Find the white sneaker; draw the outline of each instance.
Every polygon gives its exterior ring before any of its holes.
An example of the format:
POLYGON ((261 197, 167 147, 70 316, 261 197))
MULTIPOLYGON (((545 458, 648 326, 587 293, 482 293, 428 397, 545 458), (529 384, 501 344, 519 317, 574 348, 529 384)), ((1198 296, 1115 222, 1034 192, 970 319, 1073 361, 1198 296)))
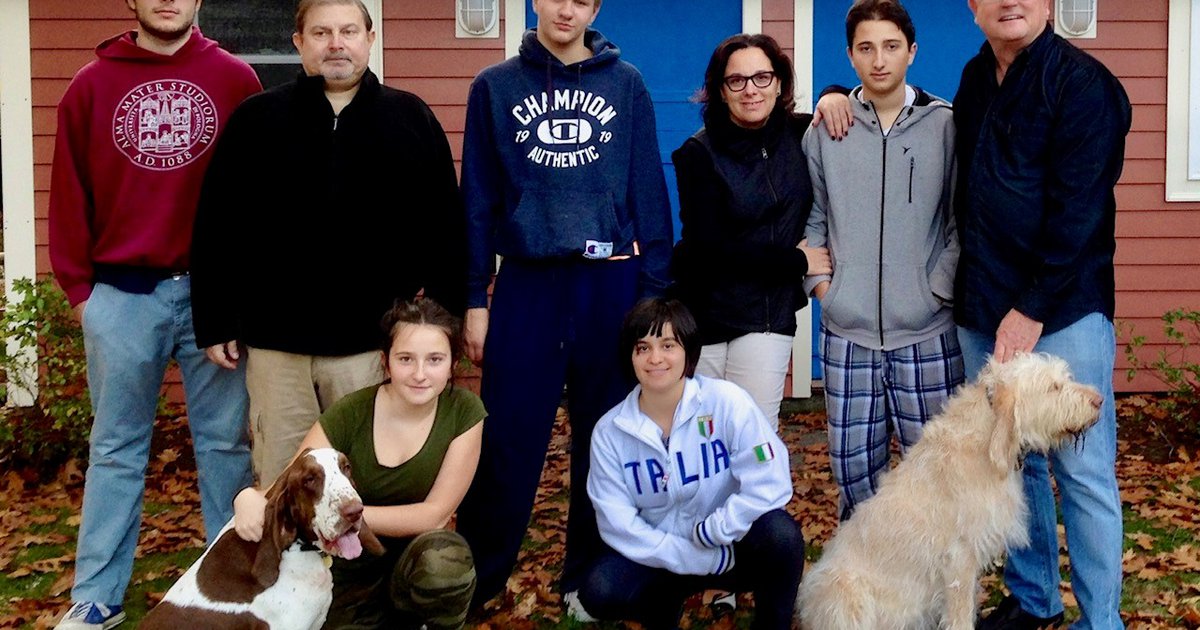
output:
POLYGON ((600 621, 588 613, 580 601, 578 590, 565 594, 563 598, 566 608, 567 615, 576 621, 583 623, 594 623, 600 621))
POLYGON ((107 630, 120 624, 125 620, 126 615, 120 606, 109 607, 95 602, 80 601, 74 602, 56 626, 54 630, 107 630))
POLYGON ((719 594, 711 601, 709 605, 715 616, 719 616, 731 613, 737 610, 737 595, 733 592, 726 592, 719 594))

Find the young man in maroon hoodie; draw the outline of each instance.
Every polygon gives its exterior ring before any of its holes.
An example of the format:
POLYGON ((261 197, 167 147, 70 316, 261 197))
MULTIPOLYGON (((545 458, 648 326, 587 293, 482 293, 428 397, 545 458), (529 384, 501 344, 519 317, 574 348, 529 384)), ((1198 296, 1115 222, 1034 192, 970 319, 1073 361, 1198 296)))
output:
POLYGON ((51 264, 83 327, 94 415, 71 606, 56 628, 73 630, 110 628, 124 621, 122 602, 131 573, 140 525, 144 480, 158 395, 168 359, 175 358, 181 368, 196 453, 205 526, 210 542, 231 515, 233 495, 252 482, 244 370, 227 370, 208 361, 195 342, 190 309, 190 241, 199 189, 216 140, 235 105, 262 88, 252 69, 203 36, 193 23, 202 0, 125 0, 138 22, 137 28, 99 44, 96 59, 77 73, 60 102, 49 211, 51 264))

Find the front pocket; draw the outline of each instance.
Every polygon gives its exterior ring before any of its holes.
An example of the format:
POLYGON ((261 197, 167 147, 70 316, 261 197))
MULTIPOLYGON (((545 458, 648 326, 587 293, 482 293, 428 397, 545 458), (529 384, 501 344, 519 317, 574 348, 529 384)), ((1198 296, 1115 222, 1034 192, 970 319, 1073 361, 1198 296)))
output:
POLYGON ((498 235, 497 251, 502 255, 523 259, 565 258, 570 257, 607 258, 618 253, 632 241, 631 235, 625 236, 618 221, 611 191, 583 191, 567 189, 528 189, 523 192, 514 211, 502 225, 498 235))
POLYGON ((885 281, 884 318, 883 326, 885 331, 919 331, 928 326, 934 315, 940 308, 934 298, 924 263, 913 265, 885 265, 884 274, 885 281))
POLYGON ((876 322, 878 287, 874 265, 839 261, 832 277, 830 288, 821 304, 823 317, 826 321, 843 330, 873 330, 877 328, 876 322))

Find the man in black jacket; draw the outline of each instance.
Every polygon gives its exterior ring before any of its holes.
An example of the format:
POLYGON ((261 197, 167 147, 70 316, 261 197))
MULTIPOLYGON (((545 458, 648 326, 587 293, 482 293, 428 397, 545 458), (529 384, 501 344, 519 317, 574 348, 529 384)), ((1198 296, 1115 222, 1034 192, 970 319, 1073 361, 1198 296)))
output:
POLYGON ((1012 592, 979 628, 1044 628, 1062 621, 1055 502, 1049 479, 1050 461, 1060 491, 1074 591, 1082 613, 1074 628, 1122 628, 1119 610, 1122 570, 1122 514, 1115 474, 1115 413, 1113 405, 1115 200, 1113 191, 1121 172, 1132 110, 1121 84, 1102 64, 1054 34, 1049 25, 1050 0, 967 0, 987 41, 964 69, 953 107, 958 135, 958 204, 961 253, 955 292, 956 320, 968 375, 976 374, 990 353, 1003 362, 1019 352, 1046 352, 1066 358, 1076 378, 1098 388, 1105 396, 1100 420, 1079 441, 1057 448, 1048 456, 1029 454, 1022 469, 1030 512, 1030 547, 1009 550, 1004 580, 1012 592))
POLYGON ((242 357, 239 343, 245 344, 256 470, 265 485, 280 473, 321 412, 341 396, 383 380, 379 349, 379 318, 398 299, 412 299, 421 290, 453 312, 463 313, 465 297, 465 226, 450 149, 443 130, 429 108, 415 95, 383 86, 366 65, 375 35, 369 13, 359 0, 303 0, 298 7, 294 41, 305 71, 296 81, 249 98, 233 113, 208 171, 197 216, 193 247, 193 308, 197 342, 215 363, 232 369, 242 357))

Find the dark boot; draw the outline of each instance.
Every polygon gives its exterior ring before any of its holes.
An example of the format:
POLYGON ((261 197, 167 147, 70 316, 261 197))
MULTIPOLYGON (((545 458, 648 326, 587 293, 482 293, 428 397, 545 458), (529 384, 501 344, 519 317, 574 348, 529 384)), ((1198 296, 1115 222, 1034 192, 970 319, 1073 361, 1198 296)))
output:
POLYGON ((1063 621, 1064 616, 1061 612, 1049 618, 1037 617, 1023 610, 1017 598, 1010 594, 988 615, 977 622, 976 630, 1033 630, 1057 628, 1063 621))

